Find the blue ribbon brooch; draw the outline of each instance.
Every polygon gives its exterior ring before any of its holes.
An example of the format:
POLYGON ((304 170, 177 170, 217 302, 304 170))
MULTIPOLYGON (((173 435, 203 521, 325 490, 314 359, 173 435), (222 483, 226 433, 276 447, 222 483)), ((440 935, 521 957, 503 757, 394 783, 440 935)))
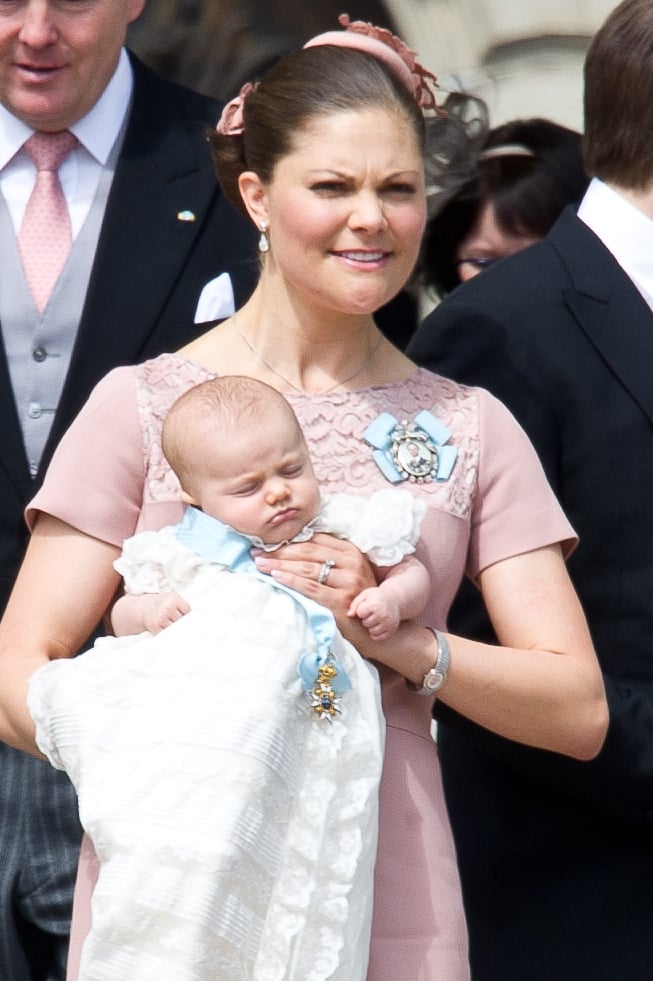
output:
POLYGON ((443 482, 450 478, 458 453, 457 447, 449 444, 451 431, 429 412, 423 409, 412 422, 404 421, 400 422, 388 412, 381 413, 367 428, 363 434, 365 441, 374 448, 373 458, 383 474, 392 484, 406 481, 421 483, 434 481, 443 482))

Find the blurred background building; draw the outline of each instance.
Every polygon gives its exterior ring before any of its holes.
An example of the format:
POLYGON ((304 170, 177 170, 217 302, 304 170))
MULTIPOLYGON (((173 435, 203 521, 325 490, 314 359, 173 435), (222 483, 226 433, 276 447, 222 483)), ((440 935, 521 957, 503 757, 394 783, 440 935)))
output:
POLYGON ((582 63, 589 39, 616 3, 612 0, 384 0, 181 0, 148 0, 145 12, 131 28, 130 45, 146 60, 165 74, 215 96, 230 99, 243 81, 253 77, 276 58, 319 31, 332 28, 343 9, 354 19, 369 20, 399 32, 411 47, 419 51, 422 62, 436 72, 444 88, 462 88, 482 97, 488 104, 492 126, 516 117, 541 115, 578 129, 582 127, 582 63))
POLYGON ((617 3, 613 0, 454 0, 393 0, 389 4, 400 28, 430 64, 436 66, 443 88, 455 84, 482 97, 489 107, 491 124, 496 125, 510 119, 527 116, 545 116, 576 129, 582 129, 582 66, 586 48, 592 35, 617 3))

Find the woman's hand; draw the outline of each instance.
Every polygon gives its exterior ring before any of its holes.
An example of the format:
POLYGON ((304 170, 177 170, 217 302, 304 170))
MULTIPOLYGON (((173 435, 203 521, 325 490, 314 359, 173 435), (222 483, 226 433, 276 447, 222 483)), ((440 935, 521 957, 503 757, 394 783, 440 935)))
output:
POLYGON ((372 568, 366 557, 351 543, 324 533, 318 533, 310 541, 286 545, 272 552, 252 551, 259 570, 270 575, 280 583, 323 605, 332 611, 341 630, 345 633, 350 622, 347 612, 354 599, 362 590, 377 585, 372 568))

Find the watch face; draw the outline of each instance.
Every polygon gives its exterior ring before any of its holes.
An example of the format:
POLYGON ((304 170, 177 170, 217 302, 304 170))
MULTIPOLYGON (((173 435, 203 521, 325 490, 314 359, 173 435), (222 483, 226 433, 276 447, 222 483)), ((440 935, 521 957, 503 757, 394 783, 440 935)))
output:
POLYGON ((424 678, 423 686, 430 691, 438 691, 444 682, 444 675, 435 669, 431 669, 424 678))

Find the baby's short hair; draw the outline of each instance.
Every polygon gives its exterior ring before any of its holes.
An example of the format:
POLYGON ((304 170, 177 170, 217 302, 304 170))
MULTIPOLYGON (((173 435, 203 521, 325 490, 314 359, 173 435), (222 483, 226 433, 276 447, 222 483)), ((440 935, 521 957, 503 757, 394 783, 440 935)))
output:
MULTIPOLYGON (((193 473, 201 462, 197 457, 196 446, 193 436, 204 433, 216 437, 247 433, 253 427, 265 428, 274 418, 295 429, 301 440, 303 435, 295 413, 282 394, 262 381, 245 376, 225 375, 204 382, 188 390, 174 403, 164 421, 162 433, 162 447, 164 455, 184 488, 189 475, 193 473)), ((220 447, 219 437, 213 445, 220 447)))

